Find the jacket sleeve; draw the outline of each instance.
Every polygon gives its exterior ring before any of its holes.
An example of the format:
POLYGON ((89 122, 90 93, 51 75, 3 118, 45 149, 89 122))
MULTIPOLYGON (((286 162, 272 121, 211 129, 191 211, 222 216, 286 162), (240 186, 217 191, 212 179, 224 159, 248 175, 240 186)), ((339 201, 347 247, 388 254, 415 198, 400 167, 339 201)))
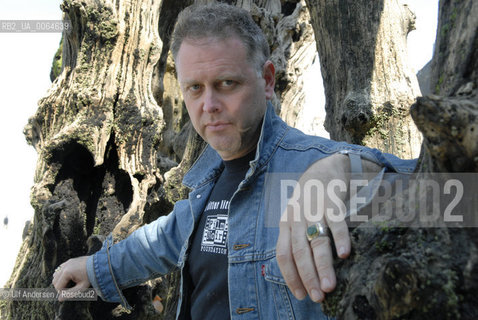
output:
POLYGON ((122 293, 122 289, 140 284, 147 280, 166 274, 179 267, 184 263, 184 253, 187 248, 186 242, 193 228, 193 224, 188 200, 183 200, 176 203, 173 212, 166 216, 162 216, 155 221, 138 229, 125 239, 113 245, 111 234, 105 241, 102 248, 87 260, 87 271, 90 282, 104 301, 121 303, 126 308, 130 308, 122 293), (188 226, 187 221, 191 222, 188 226))

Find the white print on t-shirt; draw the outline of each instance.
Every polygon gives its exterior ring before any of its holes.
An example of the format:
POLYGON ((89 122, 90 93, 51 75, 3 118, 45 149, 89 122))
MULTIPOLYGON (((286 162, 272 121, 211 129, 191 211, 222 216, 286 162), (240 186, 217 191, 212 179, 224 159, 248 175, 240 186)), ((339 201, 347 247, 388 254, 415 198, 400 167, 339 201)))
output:
POLYGON ((228 215, 208 215, 204 228, 201 246, 201 251, 211 253, 227 254, 227 245, 228 222, 228 215))
POLYGON ((223 200, 219 201, 211 201, 209 202, 204 210, 204 211, 213 210, 228 210, 230 205, 230 201, 228 200, 223 200))

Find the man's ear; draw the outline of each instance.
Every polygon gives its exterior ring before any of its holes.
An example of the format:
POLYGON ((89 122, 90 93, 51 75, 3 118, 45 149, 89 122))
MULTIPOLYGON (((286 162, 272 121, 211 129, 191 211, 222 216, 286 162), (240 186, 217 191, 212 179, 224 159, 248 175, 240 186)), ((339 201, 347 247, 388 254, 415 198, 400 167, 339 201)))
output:
POLYGON ((264 65, 263 70, 263 77, 265 81, 265 91, 266 99, 270 100, 271 99, 272 99, 274 95, 275 81, 275 68, 273 64, 269 59, 264 65))

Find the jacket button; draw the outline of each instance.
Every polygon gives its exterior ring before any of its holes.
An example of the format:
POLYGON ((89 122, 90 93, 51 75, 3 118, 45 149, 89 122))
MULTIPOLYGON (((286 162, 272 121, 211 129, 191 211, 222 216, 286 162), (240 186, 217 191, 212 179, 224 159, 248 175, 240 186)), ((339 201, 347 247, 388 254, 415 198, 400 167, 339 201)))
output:
POLYGON ((201 197, 201 195, 199 194, 195 196, 197 197, 195 198, 200 199, 201 197))
POLYGON ((236 311, 237 314, 243 314, 256 310, 253 308, 237 308, 236 311))
POLYGON ((250 246, 250 244, 235 244, 234 246, 233 244, 233 249, 236 250, 240 250, 246 248, 250 246))

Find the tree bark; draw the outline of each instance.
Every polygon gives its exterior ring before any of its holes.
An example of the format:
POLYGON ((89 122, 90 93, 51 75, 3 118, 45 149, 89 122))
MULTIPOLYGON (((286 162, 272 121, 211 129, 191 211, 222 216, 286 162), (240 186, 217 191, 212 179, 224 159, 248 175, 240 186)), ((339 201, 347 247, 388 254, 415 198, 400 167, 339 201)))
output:
POLYGON ((277 69, 276 84, 276 90, 279 94, 279 101, 274 104, 280 106, 280 110, 279 114, 283 120, 291 126, 295 128, 300 121, 306 126, 312 119, 305 119, 302 113, 305 103, 304 78, 304 74, 311 65, 316 55, 315 42, 312 26, 310 24, 310 15, 304 1, 300 1, 290 15, 284 17, 278 24, 278 38, 280 43, 273 52, 272 59, 277 69))
POLYGON ((374 219, 357 227, 351 234, 353 253, 348 259, 336 262, 338 285, 336 291, 328 295, 324 304, 325 311, 342 319, 475 319, 478 315, 478 260, 477 256, 478 248, 478 204, 476 199, 478 163, 478 75, 477 71, 478 45, 478 6, 475 1, 441 0, 440 7, 437 40, 432 65, 432 89, 442 96, 419 97, 411 109, 411 113, 424 138, 415 179, 411 183, 409 188, 390 199, 389 206, 379 211, 379 216, 386 217, 395 213, 392 219, 385 221, 374 219), (464 223, 455 225, 445 224, 443 207, 442 199, 432 199, 434 205, 442 205, 439 212, 441 219, 430 222, 421 218, 435 214, 435 208, 421 205, 430 201, 430 194, 419 184, 423 181, 446 182, 458 178, 464 185, 464 192, 458 212, 464 216, 464 223), (396 216, 397 210, 404 216, 415 217, 406 225, 396 216))
POLYGON ((432 66, 431 79, 433 79, 430 90, 437 95, 446 96, 455 96, 468 95, 476 90, 477 85, 476 81, 478 69, 477 36, 476 27, 478 19, 478 4, 474 1, 460 1, 450 0, 446 1, 440 0, 439 17, 434 55, 431 62, 432 66))
MULTIPOLYGON (((95 252, 105 235, 112 233, 116 240, 122 239, 139 227, 165 213, 171 208, 174 188, 164 189, 165 175, 182 158, 182 170, 189 166, 198 152, 187 151, 185 158, 179 149, 177 154, 169 148, 174 138, 171 130, 179 137, 178 127, 185 115, 181 103, 167 105, 164 109, 159 106, 151 84, 153 73, 166 66, 157 63, 169 51, 163 37, 170 31, 165 27, 173 24, 179 11, 189 3, 173 1, 87 1, 65 0, 61 6, 66 18, 72 22, 72 31, 63 35, 62 71, 25 129, 27 139, 35 148, 39 154, 32 199, 35 215, 33 225, 23 245, 15 271, 10 280, 10 287, 37 288, 50 286, 53 270, 62 262, 69 258, 95 252), (162 134, 170 135, 166 143, 162 134), (165 24, 159 28, 160 17, 165 24)), ((61 319, 79 319, 100 318, 105 314, 117 318, 140 318, 151 314, 151 285, 128 291, 134 311, 126 316, 118 306, 101 303, 58 303, 12 302, 8 307, 10 316, 25 317, 34 309, 39 318, 51 319, 54 314, 61 319)), ((190 146, 200 148, 201 143, 192 138, 190 146)), ((157 91, 156 97, 170 98, 157 91)), ((165 301, 165 308, 169 310, 169 301, 165 301)))
POLYGON ((321 63, 326 100, 326 114, 325 127, 332 139, 345 141, 377 148, 404 158, 419 156, 420 136, 409 114, 409 107, 420 93, 417 80, 407 63, 406 36, 414 27, 414 16, 406 6, 399 5, 397 0, 366 1, 338 0, 329 1, 323 0, 308 0, 307 4, 311 13, 311 22, 314 29, 317 47, 321 63))

